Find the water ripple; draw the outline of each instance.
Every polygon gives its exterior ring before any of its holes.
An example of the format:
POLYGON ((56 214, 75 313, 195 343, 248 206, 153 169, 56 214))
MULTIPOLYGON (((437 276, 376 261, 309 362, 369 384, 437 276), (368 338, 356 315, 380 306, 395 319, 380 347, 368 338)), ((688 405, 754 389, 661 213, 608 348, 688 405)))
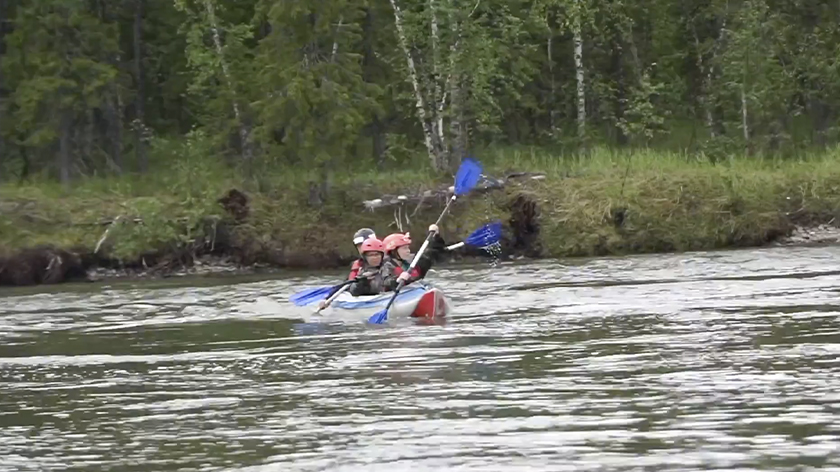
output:
POLYGON ((404 323, 370 328, 356 320, 316 319, 284 302, 298 287, 330 283, 328 275, 219 284, 185 282, 93 288, 0 297, 0 471, 228 471, 232 472, 450 470, 468 471, 803 470, 840 466, 840 286, 837 247, 716 252, 567 261, 547 261, 436 269, 432 279, 449 293, 457 309, 448 325, 425 327, 404 323))

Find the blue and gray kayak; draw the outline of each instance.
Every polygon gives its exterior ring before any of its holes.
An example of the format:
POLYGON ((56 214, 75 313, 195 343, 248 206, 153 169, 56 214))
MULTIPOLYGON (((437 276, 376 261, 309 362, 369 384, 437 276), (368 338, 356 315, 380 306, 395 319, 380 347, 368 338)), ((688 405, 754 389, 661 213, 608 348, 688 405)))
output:
MULTIPOLYGON (((440 289, 423 282, 416 282, 404 287, 397 296, 389 311, 389 317, 402 318, 419 318, 432 319, 445 317, 451 310, 451 304, 440 289)), ((379 295, 365 296, 353 296, 345 292, 338 295, 330 305, 330 309, 357 312, 362 311, 368 315, 385 308, 393 295, 393 292, 385 292, 379 295)), ((317 307, 320 298, 309 302, 305 306, 317 307)))

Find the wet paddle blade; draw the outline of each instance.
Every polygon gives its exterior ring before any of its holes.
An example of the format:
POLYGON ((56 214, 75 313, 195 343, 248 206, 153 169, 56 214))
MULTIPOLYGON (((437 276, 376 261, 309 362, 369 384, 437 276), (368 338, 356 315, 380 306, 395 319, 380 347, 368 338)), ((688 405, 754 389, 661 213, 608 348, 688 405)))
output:
POLYGON ((329 286, 325 286, 323 287, 318 287, 304 290, 296 293, 290 296, 289 300, 297 306, 304 306, 325 298, 334 287, 329 286))
POLYGON ((483 226, 469 235, 464 241, 468 245, 478 247, 486 247, 499 242, 501 238, 502 226, 501 221, 494 221, 483 226))
POLYGON ((480 179, 482 168, 478 162, 470 158, 464 158, 455 177, 455 195, 461 196, 473 189, 477 184, 480 179))
POLYGON ((380 311, 371 316, 368 321, 373 324, 384 324, 387 320, 387 314, 388 308, 380 311))

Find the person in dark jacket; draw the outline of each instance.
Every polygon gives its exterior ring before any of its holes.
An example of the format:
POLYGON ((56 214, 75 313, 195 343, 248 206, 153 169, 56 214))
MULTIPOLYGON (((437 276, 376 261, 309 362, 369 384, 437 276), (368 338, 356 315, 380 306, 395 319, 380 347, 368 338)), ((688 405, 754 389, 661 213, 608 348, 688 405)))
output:
POLYGON ((384 279, 381 268, 384 261, 385 251, 382 241, 375 238, 368 238, 362 244, 360 249, 364 261, 356 277, 356 281, 351 285, 350 292, 352 296, 371 295, 377 295, 385 290, 383 285, 384 279))
POLYGON ((421 256, 414 268, 408 270, 413 259, 410 247, 412 241, 408 233, 394 233, 386 237, 383 242, 385 246, 386 258, 382 268, 384 289, 389 292, 395 290, 400 281, 404 281, 404 285, 423 279, 431 268, 436 255, 444 251, 446 244, 440 235, 438 226, 433 224, 428 228, 433 234, 428 247, 421 256))
MULTIPOLYGON (((356 275, 351 279, 356 281, 349 284, 348 289, 351 295, 355 296, 370 295, 376 295, 384 291, 384 277, 382 271, 382 265, 384 261, 384 246, 382 242, 374 237, 370 237, 361 244, 359 250, 362 255, 361 264, 356 275)), ((324 300, 319 301, 319 309, 322 310, 327 307, 327 300, 331 298, 335 293, 342 289, 344 285, 340 284, 327 294, 324 300)))
POLYGON ((360 257, 353 261, 350 272, 348 275, 347 280, 355 279, 364 264, 364 259, 362 256, 362 251, 361 246, 368 238, 376 238, 375 232, 369 228, 361 228, 353 235, 353 242, 359 253, 360 257))

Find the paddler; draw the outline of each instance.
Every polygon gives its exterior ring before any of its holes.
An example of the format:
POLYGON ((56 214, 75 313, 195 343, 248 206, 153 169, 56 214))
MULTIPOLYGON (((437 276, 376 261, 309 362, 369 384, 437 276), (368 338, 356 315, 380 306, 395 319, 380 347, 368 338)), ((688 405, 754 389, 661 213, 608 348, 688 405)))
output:
MULTIPOLYGON (((383 280, 382 266, 385 254, 383 242, 373 237, 368 237, 360 246, 359 251, 362 256, 361 260, 362 262, 357 274, 354 278, 355 282, 350 285, 349 291, 352 296, 371 295, 377 295, 384 291, 383 280)), ((339 285, 334 288, 324 299, 319 302, 319 309, 323 310, 326 306, 326 300, 333 296, 343 286, 339 285)))
POLYGON ((424 278, 431 268, 435 255, 445 250, 446 243, 440 235, 438 226, 432 223, 429 227, 429 232, 433 233, 429 245, 420 258, 414 268, 408 270, 413 258, 410 247, 412 242, 409 233, 394 233, 386 237, 383 241, 387 257, 382 267, 384 289, 389 292, 395 290, 400 281, 405 281, 405 285, 424 278))
POLYGON ((384 291, 382 265, 384 261, 385 253, 385 248, 383 242, 373 237, 365 240, 361 245, 360 250, 363 259, 363 263, 356 278, 356 282, 351 285, 350 292, 352 296, 371 295, 377 295, 384 291))
POLYGON ((376 238, 375 232, 369 228, 362 228, 357 230, 353 237, 353 242, 356 248, 359 253, 360 257, 353 261, 350 272, 346 280, 351 280, 355 278, 364 264, 364 259, 362 256, 362 251, 361 246, 368 238, 376 238))

